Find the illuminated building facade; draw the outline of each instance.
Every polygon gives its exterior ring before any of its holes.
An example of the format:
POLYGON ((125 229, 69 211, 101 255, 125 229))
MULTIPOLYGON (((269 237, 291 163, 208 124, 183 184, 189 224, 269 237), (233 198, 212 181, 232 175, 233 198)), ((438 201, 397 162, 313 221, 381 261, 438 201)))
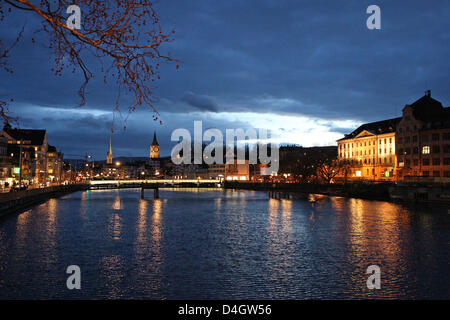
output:
POLYGON ((14 129, 6 125, 0 134, 8 140, 8 152, 11 156, 14 167, 13 172, 13 176, 14 180, 20 180, 28 184, 46 183, 47 177, 47 156, 46 158, 48 147, 46 130, 14 129))
POLYGON ((450 107, 444 108, 441 103, 431 97, 431 91, 428 90, 425 95, 410 105, 407 105, 402 109, 403 115, 396 131, 397 139, 397 146, 398 172, 399 178, 406 179, 428 177, 432 177, 437 180, 450 180, 450 107))
POLYGON ((63 161, 63 157, 62 153, 58 152, 55 146, 48 145, 47 155, 47 178, 49 182, 54 183, 58 183, 62 181, 63 161))
POLYGON ((237 163, 237 159, 233 163, 229 164, 225 163, 225 180, 230 181, 248 181, 250 178, 250 168, 249 161, 245 159, 245 163, 237 163))
POLYGON ((347 178, 353 179, 378 180, 395 180, 397 158, 396 153, 396 127, 402 118, 396 118, 387 120, 364 124, 348 135, 338 141, 338 158, 341 163, 345 163, 350 167, 347 173, 347 178))

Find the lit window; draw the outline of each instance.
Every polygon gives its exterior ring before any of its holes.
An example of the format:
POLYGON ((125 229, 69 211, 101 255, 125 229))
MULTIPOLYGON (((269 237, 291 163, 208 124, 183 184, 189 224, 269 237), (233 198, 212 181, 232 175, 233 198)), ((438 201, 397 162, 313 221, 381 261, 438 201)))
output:
POLYGON ((428 146, 423 146, 422 153, 423 154, 430 154, 430 147, 428 146))

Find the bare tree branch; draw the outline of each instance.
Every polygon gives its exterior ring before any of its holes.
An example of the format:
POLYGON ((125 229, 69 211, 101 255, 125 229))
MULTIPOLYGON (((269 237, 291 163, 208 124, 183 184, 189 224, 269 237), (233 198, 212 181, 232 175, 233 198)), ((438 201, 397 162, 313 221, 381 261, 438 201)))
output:
MULTIPOLYGON (((167 33, 163 32, 151 0, 79 0, 74 2, 66 0, 41 0, 37 3, 26 0, 4 0, 8 7, 8 14, 13 14, 17 11, 21 10, 35 14, 42 18, 42 28, 49 36, 49 47, 53 52, 55 67, 51 70, 59 77, 67 66, 71 67, 73 72, 81 69, 84 79, 78 91, 80 98, 78 106, 82 106, 86 103, 85 90, 90 80, 95 76, 89 69, 85 59, 89 54, 97 58, 101 65, 105 83, 110 79, 114 80, 118 89, 115 110, 120 112, 120 98, 123 92, 132 96, 132 101, 128 106, 128 114, 133 111, 139 106, 146 105, 150 107, 153 113, 153 119, 158 120, 159 114, 154 105, 155 100, 153 82, 160 79, 159 69, 160 63, 175 62, 177 70, 179 60, 160 53, 161 45, 170 41, 174 31, 167 33), (66 12, 68 6, 74 4, 80 7, 82 15, 82 28, 78 30, 70 28, 66 24, 68 16, 66 12)), ((0 67, 7 70, 6 63, 2 59, 2 51, 0 51, 0 67)), ((0 22, 4 16, 4 6, 0 0, 0 22)), ((5 57, 10 52, 6 50, 5 57)))

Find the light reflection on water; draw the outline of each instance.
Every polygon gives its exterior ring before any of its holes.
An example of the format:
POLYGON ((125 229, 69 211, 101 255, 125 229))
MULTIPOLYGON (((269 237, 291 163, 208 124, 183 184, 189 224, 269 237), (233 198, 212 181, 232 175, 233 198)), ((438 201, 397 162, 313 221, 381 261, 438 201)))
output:
POLYGON ((102 190, 76 193, 57 199, 52 199, 20 214, 10 216, 0 221, 0 298, 151 298, 162 299, 241 298, 282 299, 327 298, 450 298, 448 273, 450 248, 450 218, 446 208, 426 207, 407 208, 393 203, 317 195, 299 196, 279 200, 270 198, 263 192, 189 188, 160 190, 160 199, 140 199, 140 189, 102 190), (65 269, 72 264, 80 265, 82 272, 82 291, 70 291, 65 288, 65 269), (372 264, 380 265, 382 275, 382 290, 370 291, 366 288, 366 267, 372 264))

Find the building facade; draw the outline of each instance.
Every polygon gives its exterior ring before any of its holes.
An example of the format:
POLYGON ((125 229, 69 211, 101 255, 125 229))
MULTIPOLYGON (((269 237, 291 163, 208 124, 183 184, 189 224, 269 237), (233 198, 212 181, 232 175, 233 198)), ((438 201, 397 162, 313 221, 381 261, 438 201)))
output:
POLYGON ((13 167, 14 166, 12 175, 15 181, 28 184, 42 184, 47 182, 47 153, 48 147, 46 130, 14 129, 6 125, 0 133, 8 142, 8 153, 11 155, 13 167))
POLYGON ((397 127, 396 133, 397 137, 397 146, 398 172, 399 178, 404 180, 411 179, 432 177, 438 180, 450 180, 450 107, 444 108, 441 103, 431 97, 431 91, 428 90, 425 95, 410 105, 406 105, 402 111, 403 115, 397 127))
POLYGON ((349 169, 345 173, 349 179, 361 179, 378 181, 381 180, 394 180, 396 175, 396 165, 397 161, 396 146, 396 128, 401 119, 401 117, 387 120, 364 124, 338 141, 338 160, 342 163, 346 163, 349 169))
POLYGON ((59 183, 62 181, 63 177, 63 154, 57 151, 56 147, 49 145, 48 144, 47 156, 46 154, 47 160, 47 178, 48 182, 53 183, 59 183))
POLYGON ((6 138, 2 136, 0 136, 0 189, 3 189, 9 186, 12 182, 11 174, 12 168, 12 160, 10 154, 8 154, 8 143, 6 138))
POLYGON ((249 160, 242 160, 246 162, 244 163, 240 163, 235 159, 233 163, 228 164, 227 162, 225 165, 225 180, 230 181, 246 181, 250 180, 250 169, 249 160))

